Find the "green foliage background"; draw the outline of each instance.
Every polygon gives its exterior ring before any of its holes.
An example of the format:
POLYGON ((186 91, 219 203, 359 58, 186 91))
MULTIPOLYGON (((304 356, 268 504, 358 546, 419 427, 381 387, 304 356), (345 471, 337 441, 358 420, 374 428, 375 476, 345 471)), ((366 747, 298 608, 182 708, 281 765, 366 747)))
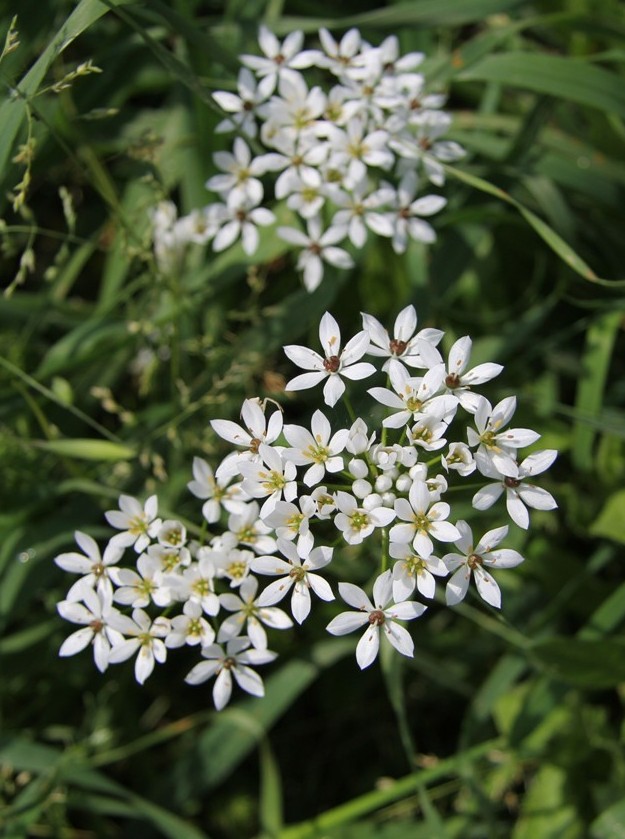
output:
MULTIPOLYGON (((0 144, 2 282, 9 292, 0 303, 0 631, 2 722, 0 741, 0 828, 4 837, 94 837, 403 839, 409 837, 609 839, 625 836, 625 763, 622 720, 625 679, 625 499, 623 315, 625 307, 625 9, 617 0, 411 0, 379 6, 374 2, 144 0, 24 0, 12 6, 0 4, 2 38, 16 12, 20 45, 3 57, 0 144), (358 672, 351 642, 328 639, 319 615, 290 640, 277 642, 282 656, 269 677, 264 700, 239 700, 219 716, 212 711, 209 690, 182 685, 192 657, 173 657, 140 690, 127 667, 98 674, 86 655, 60 661, 56 653, 68 630, 54 610, 68 582, 51 560, 72 545, 75 528, 104 537, 103 511, 115 506, 118 492, 159 493, 161 508, 197 521, 198 506, 186 491, 193 454, 218 458, 225 454, 207 423, 212 416, 235 418, 245 396, 278 397, 294 416, 311 413, 314 396, 286 400, 280 390, 291 371, 279 347, 314 340, 320 313, 330 308, 347 333, 359 328, 361 308, 389 322, 409 302, 417 306, 420 323, 445 329, 447 347, 462 334, 474 336, 474 360, 497 360, 507 367, 489 393, 493 401, 516 392, 520 406, 514 421, 542 431, 541 445, 562 453, 543 483, 560 501, 556 513, 533 513, 529 534, 514 528, 514 544, 528 560, 504 579, 504 610, 496 615, 474 600, 452 611, 433 605, 415 632, 416 658, 358 672), (159 278, 151 255, 148 209, 163 197, 174 196, 184 213, 210 200, 202 184, 213 173, 211 152, 230 143, 212 130, 220 118, 210 91, 234 87, 241 52, 254 52, 261 19, 278 34, 327 26, 337 35, 354 24, 374 43, 395 32, 404 51, 424 50, 432 88, 449 90, 454 138, 470 150, 467 159, 451 169, 435 247, 412 246, 401 259, 382 241, 369 241, 353 272, 331 274, 311 297, 300 288, 286 244, 269 236, 253 261, 236 248, 220 256, 197 249, 173 280, 159 278), (100 69, 56 92, 52 87, 87 60, 100 69)), ((357 556, 346 550, 340 561, 366 580, 357 556)))

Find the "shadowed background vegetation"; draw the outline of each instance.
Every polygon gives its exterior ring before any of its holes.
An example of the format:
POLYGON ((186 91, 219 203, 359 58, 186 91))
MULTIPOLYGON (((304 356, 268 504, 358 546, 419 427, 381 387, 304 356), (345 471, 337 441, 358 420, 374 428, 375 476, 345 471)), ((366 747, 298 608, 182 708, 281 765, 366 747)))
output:
MULTIPOLYGON (((625 303, 625 12, 619 0, 411 0, 404 2, 214 1, 26 0, 13 4, 0 6, 0 38, 17 12, 18 45, 0 61, 1 281, 7 293, 0 302, 0 629, 2 721, 0 740, 0 829, 5 837, 228 839, 251 837, 352 839, 624 837, 625 535, 625 376, 623 326, 625 303), (198 521, 200 505, 186 490, 194 454, 217 460, 226 452, 208 425, 211 417, 237 418, 243 397, 259 395, 280 400, 294 422, 312 413, 316 393, 286 398, 281 389, 293 371, 279 348, 286 343, 314 344, 320 314, 331 309, 346 334, 359 329, 362 308, 389 323, 408 302, 416 306, 421 324, 446 330, 446 347, 463 334, 474 336, 474 361, 497 360, 506 370, 487 391, 492 403, 515 392, 520 400, 514 423, 541 431, 540 448, 559 448, 560 458, 541 482, 560 502, 557 512, 533 512, 530 532, 511 527, 512 544, 527 561, 501 578, 505 604, 500 616, 475 599, 451 611, 434 604, 415 628, 416 658, 358 672, 350 640, 329 639, 323 608, 292 637, 274 641, 281 658, 268 672, 265 699, 238 699, 221 715, 213 712, 209 685, 191 689, 182 682, 196 655, 175 655, 140 688, 127 665, 98 674, 88 653, 60 661, 56 652, 69 631, 55 611, 69 583, 52 558, 72 548, 76 528, 105 538, 103 511, 116 507, 118 493, 159 494, 161 513, 198 521), (329 272, 314 295, 302 291, 287 244, 268 234, 252 260, 238 246, 220 256, 197 246, 174 278, 159 277, 151 250, 149 210, 159 199, 173 197, 184 214, 213 200, 202 185, 215 172, 211 152, 229 146, 230 137, 212 133, 221 116, 210 92, 235 87, 239 53, 255 53, 260 20, 282 36, 300 27, 314 44, 319 25, 338 35, 356 25, 373 44, 395 32, 404 51, 424 50, 430 90, 448 91, 454 138, 468 148, 467 158, 448 170, 448 208, 434 222, 439 240, 396 257, 387 241, 370 239, 351 272, 329 272)), ((346 549, 340 558, 356 581, 369 575, 356 552, 346 549)), ((470 515, 470 494, 453 512, 470 515)), ((495 509, 485 525, 502 522, 495 509)))

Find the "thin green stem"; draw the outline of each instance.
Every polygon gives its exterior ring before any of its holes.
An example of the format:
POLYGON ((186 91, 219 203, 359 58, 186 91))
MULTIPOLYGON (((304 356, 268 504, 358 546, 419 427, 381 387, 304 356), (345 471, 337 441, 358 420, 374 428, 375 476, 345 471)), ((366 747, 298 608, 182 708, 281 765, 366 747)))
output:
POLYGON ((94 420, 85 413, 74 406, 68 404, 61 399, 52 391, 37 381, 14 364, 4 357, 0 356, 0 365, 13 375, 25 382, 28 386, 75 416, 91 427, 108 440, 116 443, 123 444, 123 441, 116 435, 94 420))
POLYGON ((399 801, 442 778, 460 774, 467 769, 470 764, 502 748, 503 740, 499 738, 485 742, 438 763, 433 767, 412 773, 396 781, 387 788, 371 791, 327 811, 315 818, 286 828, 278 834, 278 839, 311 839, 322 836, 333 828, 352 823, 358 819, 394 802, 399 801))

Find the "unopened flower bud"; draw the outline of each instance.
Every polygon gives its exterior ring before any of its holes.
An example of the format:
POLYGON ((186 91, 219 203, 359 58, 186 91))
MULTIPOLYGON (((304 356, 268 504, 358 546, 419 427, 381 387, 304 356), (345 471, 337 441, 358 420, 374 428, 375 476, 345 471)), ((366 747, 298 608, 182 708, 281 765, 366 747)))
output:
POLYGON ((356 478, 365 478, 368 474, 368 467, 365 461, 357 458, 355 458, 350 461, 348 465, 348 469, 351 475, 356 478))
POLYGON ((383 493, 391 489, 393 485, 393 480, 388 474, 384 474, 378 476, 375 482, 375 488, 376 492, 383 493))
POLYGON ((361 418, 357 418, 352 425, 349 431, 349 436, 346 445, 346 450, 350 453, 356 455, 361 454, 368 451, 373 440, 373 436, 369 439, 368 434, 368 430, 365 422, 361 418))
POLYGON ((410 478, 414 481, 416 480, 425 481, 427 477, 427 466, 423 463, 418 463, 409 469, 409 474, 410 478))
POLYGON ((363 508, 368 511, 376 508, 382 505, 382 496, 376 493, 372 493, 366 497, 363 501, 363 508))
POLYGON ((404 473, 397 478, 395 484, 396 490, 401 493, 405 493, 409 492, 411 486, 413 481, 409 474, 404 473))
POLYGON ((360 499, 363 499, 370 495, 372 491, 372 486, 370 482, 364 479, 360 478, 353 482, 352 487, 352 491, 355 496, 360 499))

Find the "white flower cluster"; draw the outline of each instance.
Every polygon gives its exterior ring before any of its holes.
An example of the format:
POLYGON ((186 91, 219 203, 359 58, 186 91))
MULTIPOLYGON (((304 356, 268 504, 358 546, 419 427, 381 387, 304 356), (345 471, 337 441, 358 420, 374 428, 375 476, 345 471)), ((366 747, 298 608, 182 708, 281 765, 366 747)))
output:
MULTIPOLYGON (((328 543, 358 545, 375 536, 381 543, 382 568, 372 584, 372 598, 350 581, 338 582, 338 593, 351 609, 333 618, 326 628, 334 636, 365 628, 355 653, 360 668, 368 667, 377 656, 381 632, 402 655, 413 656, 414 642, 402 622, 420 617, 427 607, 412 598, 416 590, 426 601, 435 597, 436 577, 448 577, 444 598, 451 607, 464 599, 472 576, 479 595, 491 606, 500 608, 501 592, 490 571, 517 566, 524 558, 515 550, 499 546, 507 535, 508 525, 490 530, 476 542, 466 520, 453 521, 451 505, 443 499, 450 485, 469 475, 483 475, 489 482, 473 496, 473 508, 485 511, 505 493, 508 514, 519 527, 529 527, 528 507, 547 511, 557 506, 551 494, 531 483, 534 476, 546 470, 557 456, 554 450, 536 451, 520 462, 516 452, 539 439, 534 430, 508 427, 516 407, 516 397, 505 398, 494 407, 473 388, 495 378, 503 368, 492 362, 470 367, 471 339, 459 338, 444 359, 437 346, 444 333, 434 329, 417 330, 416 310, 410 305, 397 315, 392 336, 372 315, 363 314, 363 329, 342 347, 339 325, 328 312, 321 319, 319 334, 322 353, 300 346, 285 346, 287 357, 306 371, 287 383, 287 391, 323 386, 324 403, 331 408, 345 395, 345 380, 360 380, 376 374, 379 368, 361 358, 368 354, 387 375, 387 385, 368 388, 373 401, 387 410, 379 428, 371 429, 360 416, 347 427, 335 428, 322 410, 315 410, 309 427, 284 423, 281 409, 250 398, 242 404, 241 423, 214 418, 211 428, 234 448, 215 469, 196 457, 189 491, 203 502, 202 539, 190 540, 181 521, 159 519, 155 495, 144 503, 122 494, 118 509, 105 515, 115 532, 102 554, 95 541, 84 533, 75 533, 80 552, 63 553, 55 561, 64 570, 80 575, 58 608, 62 617, 81 627, 62 644, 60 655, 72 655, 92 644, 96 665, 101 671, 136 654, 135 678, 142 684, 170 649, 189 645, 200 649, 202 660, 189 671, 186 681, 196 685, 214 676, 213 702, 219 710, 229 702, 233 678, 248 694, 263 695, 263 682, 253 668, 276 659, 268 648, 267 629, 285 630, 308 619, 314 596, 328 602, 336 596, 329 581, 334 550, 328 543), (465 419, 465 442, 450 439, 451 428, 465 419), (132 568, 119 564, 128 550, 137 558, 132 568), (289 596, 291 616, 276 605, 289 596)), ((383 411, 374 404, 366 416, 383 411)))
POLYGON ((259 245, 259 228, 275 223, 275 214, 261 204, 266 199, 264 179, 273 179, 273 194, 299 216, 306 228, 278 227, 277 234, 298 249, 298 264, 306 290, 313 291, 322 281, 325 263, 341 268, 353 267, 352 255, 339 244, 349 241, 356 248, 362 248, 370 231, 391 240, 394 251, 404 253, 410 239, 431 244, 436 233, 425 219, 441 210, 447 202, 440 194, 420 195, 421 181, 428 180, 440 188, 444 183, 443 163, 456 161, 465 154, 459 143, 442 140, 452 120, 442 109, 445 101, 443 95, 427 93, 424 75, 415 71, 425 58, 421 52, 400 56, 397 36, 388 36, 377 48, 364 41, 357 29, 350 29, 338 43, 326 29, 319 30, 320 49, 303 49, 303 32, 293 32, 281 43, 265 26, 260 28, 259 41, 263 56, 243 55, 236 92, 215 92, 212 97, 229 116, 218 124, 216 131, 239 131, 231 152, 215 152, 214 163, 219 172, 208 179, 206 186, 221 199, 178 220, 175 205, 164 201, 152 213, 155 254, 162 271, 171 272, 188 242, 212 242, 213 251, 222 251, 240 239, 245 254, 254 255, 259 245), (255 157, 246 139, 265 150, 255 157), (322 86, 328 76, 334 84, 322 86))

